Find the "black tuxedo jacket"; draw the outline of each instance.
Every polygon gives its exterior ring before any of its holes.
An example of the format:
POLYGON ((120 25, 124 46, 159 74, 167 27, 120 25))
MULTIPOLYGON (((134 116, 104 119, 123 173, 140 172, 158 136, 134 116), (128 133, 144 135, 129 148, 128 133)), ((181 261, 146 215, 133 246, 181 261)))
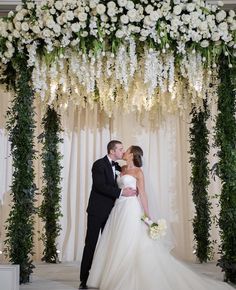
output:
MULTIPOLYGON (((119 189, 114 176, 111 164, 107 156, 95 161, 92 167, 92 180, 93 180, 91 192, 87 209, 88 214, 100 217, 105 220, 109 215, 111 211, 115 201, 120 195, 121 189, 119 189)), ((120 170, 119 166, 116 170, 120 170)))

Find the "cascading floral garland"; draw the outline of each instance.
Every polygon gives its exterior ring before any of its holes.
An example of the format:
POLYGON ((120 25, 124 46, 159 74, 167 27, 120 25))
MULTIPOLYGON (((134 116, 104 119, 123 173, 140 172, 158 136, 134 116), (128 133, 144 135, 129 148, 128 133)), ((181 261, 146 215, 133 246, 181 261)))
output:
MULTIPOLYGON (((165 111, 183 110, 193 103, 197 106, 202 103, 211 82, 211 75, 217 66, 217 58, 223 52, 228 59, 228 66, 232 66, 231 59, 235 57, 236 39, 236 20, 234 11, 226 12, 220 9, 222 2, 217 5, 210 5, 201 0, 190 1, 186 0, 165 0, 161 1, 147 0, 123 0, 113 1, 91 0, 43 0, 38 6, 32 1, 28 1, 23 5, 18 5, 15 12, 10 12, 6 19, 1 20, 0 27, 0 57, 2 64, 2 73, 6 72, 6 68, 17 53, 25 46, 28 52, 28 67, 33 66, 33 86, 37 95, 46 104, 58 106, 67 105, 70 100, 78 105, 93 104, 98 101, 100 106, 111 116, 114 104, 122 105, 125 110, 150 110, 158 106, 165 111)), ((212 99, 217 94, 212 94, 212 99)))
POLYGON ((236 51, 236 19, 235 12, 231 10, 227 12, 221 9, 222 1, 215 5, 211 5, 202 0, 164 0, 160 1, 150 0, 119 0, 115 1, 95 0, 43 0, 39 5, 32 1, 24 0, 22 4, 17 6, 15 12, 11 12, 4 19, 0 19, 0 78, 2 82, 11 83, 13 78, 17 77, 12 69, 18 61, 20 55, 24 54, 28 67, 23 66, 19 69, 32 72, 31 78, 28 82, 45 107, 66 108, 69 102, 81 106, 88 105, 92 107, 97 101, 101 108, 111 116, 115 106, 120 105, 127 111, 137 111, 161 109, 165 112, 182 111, 194 106, 197 108, 203 106, 203 101, 208 95, 208 104, 217 98, 217 90, 210 85, 217 74, 218 58, 223 56, 230 70, 235 63, 236 51))

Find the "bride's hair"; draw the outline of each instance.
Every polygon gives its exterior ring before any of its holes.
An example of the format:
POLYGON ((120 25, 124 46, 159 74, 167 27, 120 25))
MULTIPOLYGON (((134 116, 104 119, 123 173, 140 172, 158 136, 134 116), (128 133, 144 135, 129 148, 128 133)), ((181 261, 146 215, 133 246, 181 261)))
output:
POLYGON ((133 145, 130 148, 130 153, 133 153, 133 162, 136 167, 142 167, 142 163, 143 149, 142 151, 141 147, 133 145))

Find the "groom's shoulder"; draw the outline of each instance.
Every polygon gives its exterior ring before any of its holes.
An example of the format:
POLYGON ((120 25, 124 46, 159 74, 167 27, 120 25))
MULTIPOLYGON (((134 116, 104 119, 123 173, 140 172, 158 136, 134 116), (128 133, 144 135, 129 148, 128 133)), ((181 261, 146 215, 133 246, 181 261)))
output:
POLYGON ((97 159, 93 164, 93 166, 104 164, 106 164, 107 159, 106 161, 107 157, 108 156, 104 156, 104 157, 97 159))

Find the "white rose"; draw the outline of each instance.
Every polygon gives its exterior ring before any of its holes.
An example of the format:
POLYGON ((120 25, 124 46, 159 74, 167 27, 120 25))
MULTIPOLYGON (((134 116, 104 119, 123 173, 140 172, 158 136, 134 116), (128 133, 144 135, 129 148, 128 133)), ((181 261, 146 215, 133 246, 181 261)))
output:
POLYGON ((23 22, 21 26, 22 31, 28 32, 27 31, 29 30, 29 26, 27 22, 23 22))
POLYGON ((92 9, 96 8, 97 2, 93 0, 90 0, 89 3, 90 8, 92 9))
POLYGON ((182 11, 182 7, 180 5, 176 5, 174 8, 173 13, 176 15, 180 15, 182 11))
POLYGON ((34 8, 34 3, 30 2, 25 3, 27 4, 28 11, 29 10, 30 10, 34 8))
POLYGON ((208 25, 206 21, 202 21, 199 26, 199 29, 202 31, 206 31, 208 29, 208 25))
POLYGON ((222 10, 216 14, 216 20, 219 22, 223 21, 226 17, 227 15, 225 11, 223 10, 222 10))
POLYGON ((215 41, 219 41, 220 37, 220 34, 217 32, 213 32, 212 35, 211 39, 215 42, 215 41))
POLYGON ((15 9, 17 12, 21 10, 22 9, 22 5, 17 5, 15 9))
POLYGON ((223 7, 224 5, 225 4, 221 1, 218 1, 217 4, 219 7, 223 7))
POLYGON ((14 12, 12 11, 11 10, 8 14, 8 18, 10 18, 14 16, 14 12))
POLYGON ((146 13, 150 14, 154 9, 154 7, 153 6, 149 4, 145 9, 146 13))
POLYGON ((159 15, 157 11, 153 11, 149 14, 151 15, 149 16, 151 21, 158 21, 159 17, 159 15))
POLYGON ((83 31, 81 34, 82 37, 87 37, 88 36, 88 32, 87 31, 83 31))
POLYGON ((228 24, 225 22, 223 22, 219 24, 218 27, 221 31, 227 31, 228 29, 228 24))
POLYGON ((47 18, 46 25, 47 27, 52 28, 55 24, 54 20, 52 19, 54 18, 49 18, 48 20, 47 18))
POLYGON ((125 7, 127 4, 127 0, 118 0, 118 5, 121 7, 125 7))
POLYGON ((16 21, 22 21, 24 18, 24 14, 22 13, 20 12, 22 11, 18 12, 15 16, 16 21))
POLYGON ((59 34, 61 31, 61 26, 59 24, 55 24, 53 27, 53 31, 57 34, 59 34))
POLYGON ((104 15, 101 15, 101 19, 103 22, 107 22, 109 18, 108 17, 106 14, 102 14, 104 15))
POLYGON ((234 10, 230 10, 229 12, 229 16, 233 18, 235 15, 235 11, 234 10))
POLYGON ((20 36, 20 34, 18 30, 14 30, 13 32, 13 36, 16 38, 19 38, 20 36))
POLYGON ((107 11, 108 16, 112 17, 116 15, 116 9, 111 8, 110 7, 107 11))
POLYGON ((70 10, 66 12, 66 17, 68 21, 72 21, 74 19, 74 15, 73 11, 70 10))
POLYGON ((47 28, 45 28, 42 32, 44 37, 47 38, 49 38, 51 35, 51 31, 47 28))
POLYGON ((123 31, 119 29, 115 32, 117 33, 115 34, 117 38, 122 38, 124 35, 123 31))
POLYGON ((186 7, 187 11, 190 12, 194 11, 196 6, 194 3, 188 3, 186 7))
POLYGON ((135 9, 134 8, 134 3, 131 1, 127 1, 127 2, 126 6, 125 6, 127 10, 135 9))
POLYGON ((120 17, 121 23, 126 24, 129 22, 129 17, 127 15, 123 15, 120 17))
POLYGON ((63 2, 61 1, 56 1, 54 5, 57 10, 62 10, 63 6, 63 2))
POLYGON ((207 40, 203 40, 203 42, 202 40, 200 44, 201 46, 201 47, 205 48, 209 46, 209 41, 207 40))
POLYGON ((73 23, 71 26, 72 31, 76 33, 77 31, 78 33, 80 29, 80 25, 77 21, 77 23, 73 23))
POLYGON ((35 34, 39 34, 40 32, 40 28, 36 25, 35 25, 31 28, 32 30, 35 34))
POLYGON ((181 19, 182 17, 182 19, 185 24, 189 24, 191 19, 191 16, 189 15, 182 15, 181 19))
POLYGON ((138 12, 134 9, 132 9, 127 12, 128 17, 132 20, 135 20, 137 13, 138 12))
POLYGON ((148 31, 144 29, 142 29, 140 33, 142 37, 147 37, 149 35, 149 31, 148 31))
POLYGON ((100 15, 104 14, 106 10, 106 9, 105 5, 101 4, 98 4, 96 8, 97 13, 100 15))
POLYGON ((87 13, 84 12, 80 12, 78 15, 78 19, 83 22, 87 20, 87 13))
POLYGON ((153 26, 155 23, 152 21, 151 20, 149 16, 145 16, 144 20, 144 24, 147 26, 153 26))
POLYGON ((107 4, 108 9, 112 9, 112 10, 116 9, 116 5, 115 2, 111 1, 110 0, 107 4))

